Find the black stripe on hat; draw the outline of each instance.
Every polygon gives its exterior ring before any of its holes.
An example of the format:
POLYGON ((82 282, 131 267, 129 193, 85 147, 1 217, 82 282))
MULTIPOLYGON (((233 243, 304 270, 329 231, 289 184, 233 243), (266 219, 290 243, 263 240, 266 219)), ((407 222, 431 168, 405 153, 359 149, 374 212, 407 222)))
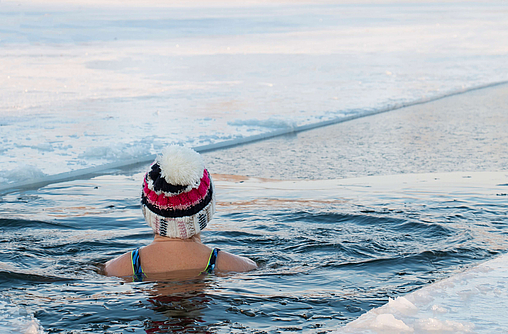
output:
POLYGON ((142 191, 141 204, 146 206, 150 211, 160 216, 168 218, 174 218, 187 216, 191 216, 199 212, 207 206, 211 202, 213 195, 213 187, 211 182, 209 188, 207 195, 199 202, 195 205, 183 210, 170 209, 162 209, 156 205, 152 204, 145 195, 142 191))
POLYGON ((147 174, 147 182, 149 177, 153 182, 153 190, 157 192, 162 191, 168 193, 177 193, 182 191, 186 189, 189 185, 175 185, 167 183, 167 182, 161 174, 161 169, 158 163, 152 164, 151 170, 147 174))

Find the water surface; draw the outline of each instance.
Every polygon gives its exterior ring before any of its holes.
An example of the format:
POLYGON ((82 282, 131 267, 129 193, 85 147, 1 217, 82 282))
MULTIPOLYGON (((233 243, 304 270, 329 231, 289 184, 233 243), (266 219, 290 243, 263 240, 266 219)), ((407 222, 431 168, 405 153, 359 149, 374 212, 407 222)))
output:
POLYGON ((91 331, 137 333, 190 332, 244 333, 309 332, 324 332, 350 322, 368 310, 386 303, 388 298, 404 294, 506 251, 507 217, 504 208, 508 183, 503 173, 439 174, 323 181, 269 181, 215 175, 219 198, 218 213, 203 235, 203 241, 209 245, 252 258, 260 264, 260 269, 248 273, 187 277, 174 273, 153 281, 134 283, 124 279, 102 276, 99 272, 100 264, 113 257, 150 242, 152 233, 142 220, 138 196, 142 174, 135 172, 124 173, 52 185, 36 190, 2 196, 0 284, 5 296, 37 318, 47 332, 78 333, 91 331))

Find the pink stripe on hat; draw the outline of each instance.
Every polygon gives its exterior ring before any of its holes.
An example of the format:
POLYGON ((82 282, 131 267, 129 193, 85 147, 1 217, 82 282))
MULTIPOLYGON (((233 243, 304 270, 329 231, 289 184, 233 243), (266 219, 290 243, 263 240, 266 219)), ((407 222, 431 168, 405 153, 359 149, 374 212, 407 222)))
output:
POLYGON ((146 180, 144 180, 144 186, 143 191, 145 195, 153 205, 156 205, 162 209, 167 209, 173 207, 178 207, 179 210, 183 207, 191 206, 196 204, 204 198, 208 192, 210 185, 210 181, 207 173, 205 172, 198 188, 192 188, 191 191, 174 196, 168 196, 162 192, 159 196, 158 194, 150 189, 149 188, 146 180))

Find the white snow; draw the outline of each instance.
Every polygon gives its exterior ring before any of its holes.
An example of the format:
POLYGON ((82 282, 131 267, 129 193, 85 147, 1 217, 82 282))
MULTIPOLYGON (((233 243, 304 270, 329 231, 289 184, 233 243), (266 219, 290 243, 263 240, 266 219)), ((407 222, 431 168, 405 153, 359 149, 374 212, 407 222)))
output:
POLYGON ((376 316, 376 318, 370 323, 368 328, 372 329, 379 332, 383 332, 392 333, 396 332, 401 333, 412 333, 413 329, 408 326, 402 321, 397 319, 391 314, 381 314, 376 316))
POLYGON ((399 297, 396 299, 392 299, 390 298, 388 303, 388 307, 402 314, 407 315, 412 315, 418 312, 418 308, 412 303, 405 298, 403 297, 399 297))

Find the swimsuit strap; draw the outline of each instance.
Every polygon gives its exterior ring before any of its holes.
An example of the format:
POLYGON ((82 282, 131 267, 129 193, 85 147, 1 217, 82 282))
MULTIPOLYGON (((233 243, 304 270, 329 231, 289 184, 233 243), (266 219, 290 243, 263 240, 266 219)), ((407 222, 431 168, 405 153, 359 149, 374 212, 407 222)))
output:
POLYGON ((139 247, 131 252, 131 260, 133 271, 133 281, 137 282, 141 282, 146 275, 144 273, 141 267, 141 264, 139 252, 139 247))
POLYGON ((215 248, 211 252, 208 263, 206 267, 201 273, 202 274, 206 273, 211 274, 214 270, 216 263, 217 257, 220 250, 221 249, 215 248))

